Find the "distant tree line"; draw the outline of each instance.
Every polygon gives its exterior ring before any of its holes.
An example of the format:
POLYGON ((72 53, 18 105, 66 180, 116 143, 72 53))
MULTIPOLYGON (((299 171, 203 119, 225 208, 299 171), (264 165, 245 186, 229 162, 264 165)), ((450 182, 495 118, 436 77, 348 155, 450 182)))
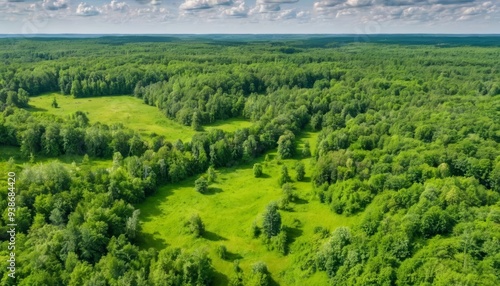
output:
MULTIPOLYGON (((248 162, 276 147, 279 160, 312 155, 314 197, 336 213, 348 216, 359 214, 362 219, 352 226, 326 229, 319 221, 312 240, 295 250, 297 273, 311 275, 317 271, 325 272, 333 285, 431 284, 444 285, 473 284, 498 285, 499 256, 500 144, 498 52, 495 47, 467 47, 401 46, 364 43, 316 47, 290 47, 274 43, 224 45, 198 42, 122 43, 93 40, 19 40, 18 50, 0 47, 0 56, 5 64, 0 67, 0 145, 18 147, 22 155, 36 163, 39 156, 79 155, 83 161, 70 167, 57 162, 26 165, 19 172, 18 243, 25 247, 19 255, 19 285, 209 285, 216 275, 209 257, 204 251, 190 252, 168 247, 160 251, 139 249, 136 244, 140 235, 139 212, 133 206, 156 191, 158 185, 176 182, 193 175, 206 173, 196 185, 197 190, 206 191, 213 172, 206 170, 248 162), (198 130, 207 122, 242 116, 252 121, 254 126, 231 132, 216 130, 196 133, 189 142, 169 142, 160 136, 144 137, 120 125, 91 124, 85 112, 77 112, 66 118, 28 112, 29 97, 56 91, 77 97, 114 94, 135 95, 148 104, 159 108, 167 117, 198 130), (307 128, 320 132, 313 155, 308 145, 297 151, 296 136, 307 128), (108 169, 91 165, 96 158, 109 158, 114 161, 108 169)), ((295 178, 284 164, 277 179, 283 195, 279 202, 270 203, 263 212, 262 226, 252 225, 253 235, 269 240, 271 246, 284 255, 289 254, 287 232, 280 215, 295 198, 292 180, 304 180, 304 166, 295 166, 295 178)), ((234 285, 270 285, 270 274, 265 264, 258 261, 246 275, 235 263, 234 285)), ((204 226, 199 215, 188 219, 187 229, 196 236, 202 236, 204 226)), ((0 220, 0 237, 6 242, 7 217, 5 213, 0 220)), ((256 164, 253 171, 256 178, 263 175, 262 164, 256 164)), ((6 209, 7 200, 1 199, 0 206, 6 209)), ((6 198, 7 192, 2 188, 0 196, 6 198)), ((8 162, 15 169, 13 159, 8 162)))

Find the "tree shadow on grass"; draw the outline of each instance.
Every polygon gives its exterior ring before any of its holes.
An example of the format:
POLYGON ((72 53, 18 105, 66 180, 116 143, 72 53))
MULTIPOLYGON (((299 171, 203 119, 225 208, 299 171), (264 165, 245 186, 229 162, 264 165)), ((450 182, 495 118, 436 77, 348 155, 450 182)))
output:
POLYGON ((138 238, 138 241, 139 245, 147 245, 148 247, 152 247, 157 250, 165 249, 168 245, 163 239, 155 237, 155 235, 153 234, 141 232, 138 238))
POLYGON ((215 195, 215 194, 223 192, 224 191, 220 188, 214 187, 209 187, 207 191, 203 194, 208 195, 215 195))
POLYGON ((243 258, 240 254, 236 253, 234 253, 227 251, 226 256, 226 260, 233 262, 236 260, 241 260, 243 258))
POLYGON ((278 286, 281 284, 278 284, 278 282, 274 280, 274 277, 273 279, 272 275, 267 276, 269 277, 269 286, 278 286))
POLYGON ((215 283, 212 285, 229 285, 229 280, 227 276, 220 272, 216 271, 214 271, 213 275, 214 279, 213 283, 215 283))
POLYGON ((145 201, 141 203, 139 207, 141 212, 140 217, 141 222, 147 222, 164 214, 160 206, 161 205, 156 202, 161 201, 168 200, 168 197, 174 194, 174 188, 170 187, 165 188, 159 187, 156 192, 151 195, 147 197, 145 201))
POLYGON ((47 110, 48 109, 32 106, 30 105, 27 109, 28 111, 37 112, 46 112, 47 110))
POLYGON ((301 236, 303 234, 303 230, 298 227, 288 227, 286 228, 286 232, 289 242, 287 243, 291 244, 295 242, 297 238, 301 236))
POLYGON ((221 236, 213 232, 209 231, 205 231, 203 234, 203 238, 204 238, 211 241, 225 241, 228 239, 226 238, 221 236))
POLYGON ((300 198, 294 198, 296 199, 292 202, 298 205, 306 204, 310 201, 300 198))
POLYGON ((172 196, 180 189, 187 187, 194 187, 194 178, 190 178, 183 181, 174 184, 166 182, 158 186, 156 191, 152 194, 146 197, 146 199, 137 206, 141 210, 140 218, 141 222, 148 222, 161 216, 165 215, 165 211, 162 209, 163 205, 157 202, 169 202, 171 196, 172 196))
POLYGON ((267 174, 264 173, 260 175, 259 178, 271 178, 271 176, 267 174))

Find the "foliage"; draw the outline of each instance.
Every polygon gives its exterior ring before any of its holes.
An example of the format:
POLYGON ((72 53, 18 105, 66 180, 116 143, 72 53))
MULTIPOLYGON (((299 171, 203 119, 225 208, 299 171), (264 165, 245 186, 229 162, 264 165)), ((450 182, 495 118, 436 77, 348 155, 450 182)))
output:
POLYGON ((292 157, 294 154, 294 142, 295 136, 290 132, 286 132, 285 134, 280 136, 278 140, 278 154, 282 159, 286 159, 292 157))
POLYGON ((305 174, 305 168, 304 164, 300 161, 296 163, 295 167, 296 175, 296 179, 297 181, 301 181, 304 180, 305 174))
POLYGON ((251 232, 252 238, 258 238, 261 233, 261 228, 258 226, 256 221, 253 221, 252 225, 251 226, 251 232))
POLYGON ((256 286, 266 286, 270 285, 270 280, 269 273, 267 267, 267 265, 263 262, 259 261, 252 265, 251 275, 248 279, 245 284, 247 285, 256 286))
POLYGON ((286 165, 283 165, 281 169, 281 173, 278 179, 278 182, 280 186, 285 185, 283 184, 287 183, 291 182, 291 178, 288 172, 288 169, 286 165))
POLYGON ((55 97, 54 97, 52 102, 51 105, 53 108, 58 108, 59 106, 55 97))
POLYGON ((262 165, 259 163, 255 163, 253 166, 253 171, 254 177, 256 177, 257 178, 262 176, 263 174, 262 165))
POLYGON ((203 176, 202 176, 196 180, 195 183, 195 190, 200 193, 206 193, 208 190, 209 181, 203 176))
POLYGON ((296 196, 293 184, 289 183, 285 183, 282 187, 282 194, 281 198, 279 202, 279 208, 285 210, 289 209, 289 204, 295 200, 296 196))
MULTIPOLYGON (((252 181, 252 170, 247 170, 247 180, 268 186, 266 198, 260 192, 250 200, 246 190, 231 204, 224 205, 219 194, 210 198, 184 192, 198 200, 192 207, 216 203, 205 218, 211 225, 224 212, 240 225, 247 225, 264 203, 280 195, 269 181, 279 179, 283 198, 289 201, 294 197, 287 168, 296 152, 296 144, 307 127, 317 131, 317 145, 307 167, 317 197, 299 206, 296 212, 282 212, 284 222, 299 218, 301 223, 285 230, 276 202, 267 207, 260 230, 256 223, 251 227, 253 238, 263 234, 280 253, 290 256, 280 265, 271 264, 273 253, 263 254, 258 248, 253 257, 267 261, 272 269, 290 268, 276 276, 281 284, 341 285, 480 284, 498 286, 500 154, 498 47, 497 38, 383 36, 374 42, 352 43, 346 38, 287 39, 267 41, 151 38, 49 39, 5 39, 0 42, 13 41, 17 48, 0 44, 0 168, 19 171, 17 216, 19 259, 18 285, 205 285, 220 283, 206 252, 166 247, 155 240, 156 251, 137 247, 146 237, 139 227, 155 216, 183 225, 178 215, 161 213, 180 206, 185 211, 187 200, 174 206, 170 199, 181 192, 171 191, 164 203, 156 200, 146 216, 134 208, 160 188, 192 188, 193 180, 181 181, 207 172, 208 179, 197 181, 204 191, 215 179, 208 166, 240 176, 239 169, 225 169, 246 162, 256 163, 264 154, 268 180, 262 176, 262 165, 254 165, 256 180, 252 181), (226 133, 217 123, 231 119, 248 122, 226 133), (278 166, 269 159, 277 149, 278 166), (330 281, 315 273, 322 270, 330 281), (52 102, 65 108, 50 108, 52 102), (168 206, 158 212, 160 202, 168 206), (17 160, 6 163, 11 155, 17 160)), ((235 273, 234 285, 271 285, 271 274, 263 262, 248 270, 248 254, 242 253, 242 270, 235 273)), ((205 227, 198 214, 186 221, 187 233, 202 236, 205 227)), ((307 195, 303 172, 297 167, 296 196, 307 195)), ((303 159, 311 157, 311 149, 307 138, 301 151, 303 159)), ((7 191, 0 190, 0 205, 6 209, 7 191)), ((0 220, 0 229, 5 230, 9 216, 5 211, 0 220)), ((196 247, 214 244, 190 237, 196 247)), ((256 191, 247 183, 234 185, 256 191)), ((235 239, 231 235, 225 243, 231 246, 235 239)))
POLYGON ((208 183, 212 183, 216 181, 217 177, 217 175, 215 169, 211 166, 210 166, 207 171, 207 173, 208 183))
POLYGON ((305 142, 304 145, 303 149, 302 150, 302 156, 303 158, 307 158, 311 156, 310 146, 309 142, 305 142))
POLYGON ((266 236, 268 238, 278 235, 281 229, 281 216, 278 211, 278 207, 276 202, 272 202, 267 205, 264 215, 263 213, 263 222, 262 226, 263 232, 266 236))
POLYGON ((185 225, 190 233, 196 237, 201 237, 205 231, 205 227, 203 222, 198 214, 194 214, 186 221, 185 225))
POLYGON ((226 246, 222 245, 219 245, 217 248, 217 253, 218 257, 225 260, 226 258, 227 260, 227 250, 226 246))

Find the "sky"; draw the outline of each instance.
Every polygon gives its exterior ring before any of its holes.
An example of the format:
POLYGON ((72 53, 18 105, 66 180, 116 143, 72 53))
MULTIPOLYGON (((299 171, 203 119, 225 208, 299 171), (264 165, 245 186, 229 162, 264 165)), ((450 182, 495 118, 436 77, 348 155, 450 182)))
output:
POLYGON ((376 34, 409 33, 479 34, 500 34, 500 0, 109 0, 105 1, 89 0, 83 2, 79 0, 0 0, 0 34, 57 34, 61 33, 84 34, 282 34, 376 34))

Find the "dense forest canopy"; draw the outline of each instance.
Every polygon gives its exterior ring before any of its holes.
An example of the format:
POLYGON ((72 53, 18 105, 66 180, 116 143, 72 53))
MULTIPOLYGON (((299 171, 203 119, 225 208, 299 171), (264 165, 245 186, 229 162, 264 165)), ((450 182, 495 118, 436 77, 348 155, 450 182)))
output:
MULTIPOLYGON (((370 36, 371 41, 355 41, 342 37, 232 39, 219 35, 220 39, 152 37, 109 37, 86 39, 0 39, 0 151, 16 147, 19 155, 0 163, 17 174, 17 263, 16 281, 3 272, 0 285, 210 285, 219 283, 211 252, 173 248, 143 249, 138 246, 141 237, 140 213, 135 207, 160 187, 200 175, 193 187, 202 195, 216 178, 215 169, 255 162, 253 170, 255 177, 263 176, 260 158, 275 149, 279 160, 310 157, 312 196, 335 213, 346 217, 361 215, 356 225, 329 229, 318 227, 305 245, 296 245, 289 239, 289 229, 280 218, 298 200, 293 183, 305 180, 305 165, 297 164, 292 171, 283 165, 275 182, 284 194, 279 202, 270 202, 263 212, 261 224, 248 225, 253 237, 269 245, 269 250, 294 257, 294 277, 276 281, 277 273, 270 273, 265 263, 257 261, 251 269, 241 269, 235 261, 234 272, 226 285, 294 285, 317 272, 326 273, 324 285, 500 285, 500 37, 476 37, 370 36), (91 121, 84 109, 64 118, 50 115, 30 107, 30 98, 52 92, 79 98, 112 95, 134 96, 161 110, 165 116, 197 131, 189 142, 169 142, 159 133, 146 138, 120 124, 109 125, 91 121), (219 130, 204 131, 202 125, 236 117, 252 121, 252 127, 230 132, 219 130), (320 134, 312 155, 309 144, 298 150, 297 137, 306 129, 320 134), (42 164, 34 163, 37 157, 56 159, 65 156, 81 156, 82 164, 67 165, 54 159, 42 164), (92 166, 91 160, 98 158, 111 160, 106 168, 92 166)), ((8 238, 7 188, 1 188, 0 267, 7 270, 8 238)), ((186 218, 186 230, 202 240, 205 228, 201 217, 195 215, 186 218)), ((220 258, 225 260, 227 250, 222 246, 216 250, 220 258)), ((59 108, 54 98, 52 108, 59 108)))

